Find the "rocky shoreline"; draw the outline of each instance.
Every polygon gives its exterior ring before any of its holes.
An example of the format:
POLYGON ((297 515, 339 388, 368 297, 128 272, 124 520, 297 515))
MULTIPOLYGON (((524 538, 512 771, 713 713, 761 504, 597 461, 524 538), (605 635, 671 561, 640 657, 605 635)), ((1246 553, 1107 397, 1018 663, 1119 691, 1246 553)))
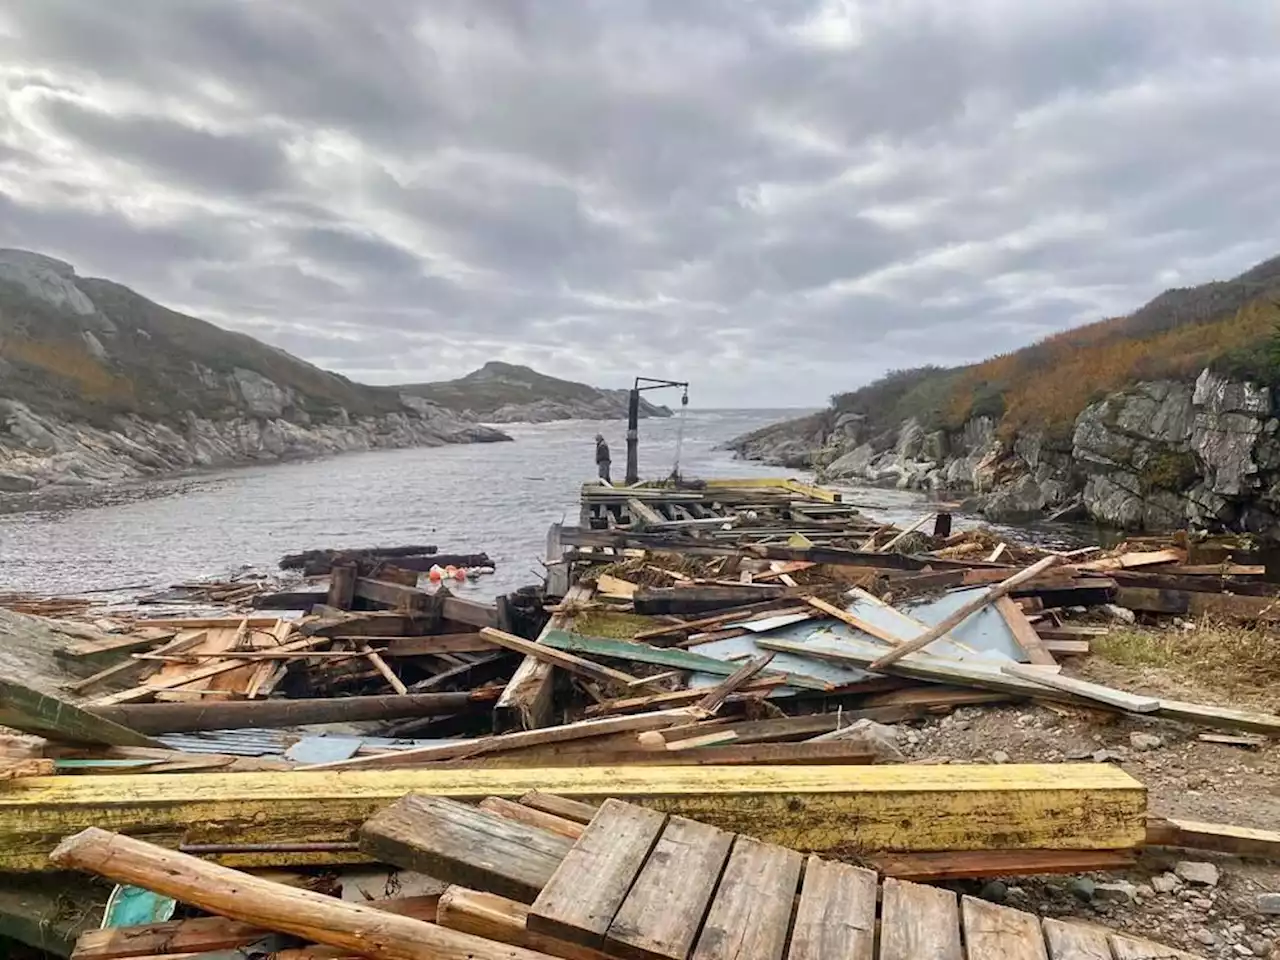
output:
POLYGON ((1188 527, 1274 535, 1280 528, 1280 422, 1271 389, 1250 382, 1232 380, 1205 368, 1192 383, 1170 380, 1142 382, 1093 402, 1077 416, 1069 435, 1053 436, 1039 430, 1008 435, 992 416, 973 417, 958 431, 926 431, 914 417, 888 432, 869 437, 863 416, 829 410, 762 429, 728 444, 739 457, 792 467, 814 469, 825 482, 854 481, 970 498, 966 506, 996 521, 1016 521, 1057 514, 1071 515, 1114 528, 1157 531, 1188 527))

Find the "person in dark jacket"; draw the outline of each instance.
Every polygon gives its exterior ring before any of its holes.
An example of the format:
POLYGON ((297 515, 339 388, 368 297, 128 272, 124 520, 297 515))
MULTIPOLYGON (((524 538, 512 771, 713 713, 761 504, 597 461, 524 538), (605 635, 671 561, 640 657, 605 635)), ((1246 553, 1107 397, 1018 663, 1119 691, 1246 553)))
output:
POLYGON ((611 463, 611 458, 609 448, 603 435, 597 433, 596 438, 596 460, 599 478, 611 483, 610 471, 611 463))

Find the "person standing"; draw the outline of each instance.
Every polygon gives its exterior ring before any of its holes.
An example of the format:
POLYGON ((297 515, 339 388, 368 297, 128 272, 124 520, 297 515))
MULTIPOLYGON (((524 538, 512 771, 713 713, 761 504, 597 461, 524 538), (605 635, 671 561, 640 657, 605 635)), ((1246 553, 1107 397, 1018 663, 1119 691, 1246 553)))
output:
POLYGON ((609 448, 602 434, 596 434, 596 460, 599 478, 611 484, 610 468, 611 466, 611 458, 609 448))

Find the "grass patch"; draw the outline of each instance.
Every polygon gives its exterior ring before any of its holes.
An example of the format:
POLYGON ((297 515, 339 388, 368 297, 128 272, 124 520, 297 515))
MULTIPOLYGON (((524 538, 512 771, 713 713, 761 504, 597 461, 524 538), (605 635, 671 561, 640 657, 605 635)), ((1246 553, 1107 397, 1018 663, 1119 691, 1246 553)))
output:
POLYGON ((572 628, 574 632, 587 636, 615 639, 630 640, 639 632, 660 628, 665 625, 665 621, 650 617, 624 612, 617 612, 601 609, 588 609, 576 614, 573 618, 572 628))
POLYGON ((1260 688, 1280 681, 1280 636, 1265 628, 1207 620, 1196 623, 1191 631, 1176 626, 1165 629, 1134 627, 1119 629, 1092 639, 1092 652, 1115 664, 1133 668, 1160 668, 1179 675, 1199 685, 1224 689, 1260 688))

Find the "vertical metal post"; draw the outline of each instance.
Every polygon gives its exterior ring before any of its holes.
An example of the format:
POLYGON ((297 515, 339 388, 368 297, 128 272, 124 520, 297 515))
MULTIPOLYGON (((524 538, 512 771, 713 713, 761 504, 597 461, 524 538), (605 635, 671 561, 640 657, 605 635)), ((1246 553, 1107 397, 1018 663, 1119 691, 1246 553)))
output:
POLYGON ((640 396, 640 391, 637 387, 632 389, 629 396, 627 431, 626 435, 627 459, 625 481, 628 486, 639 482, 638 467, 638 427, 640 396))

